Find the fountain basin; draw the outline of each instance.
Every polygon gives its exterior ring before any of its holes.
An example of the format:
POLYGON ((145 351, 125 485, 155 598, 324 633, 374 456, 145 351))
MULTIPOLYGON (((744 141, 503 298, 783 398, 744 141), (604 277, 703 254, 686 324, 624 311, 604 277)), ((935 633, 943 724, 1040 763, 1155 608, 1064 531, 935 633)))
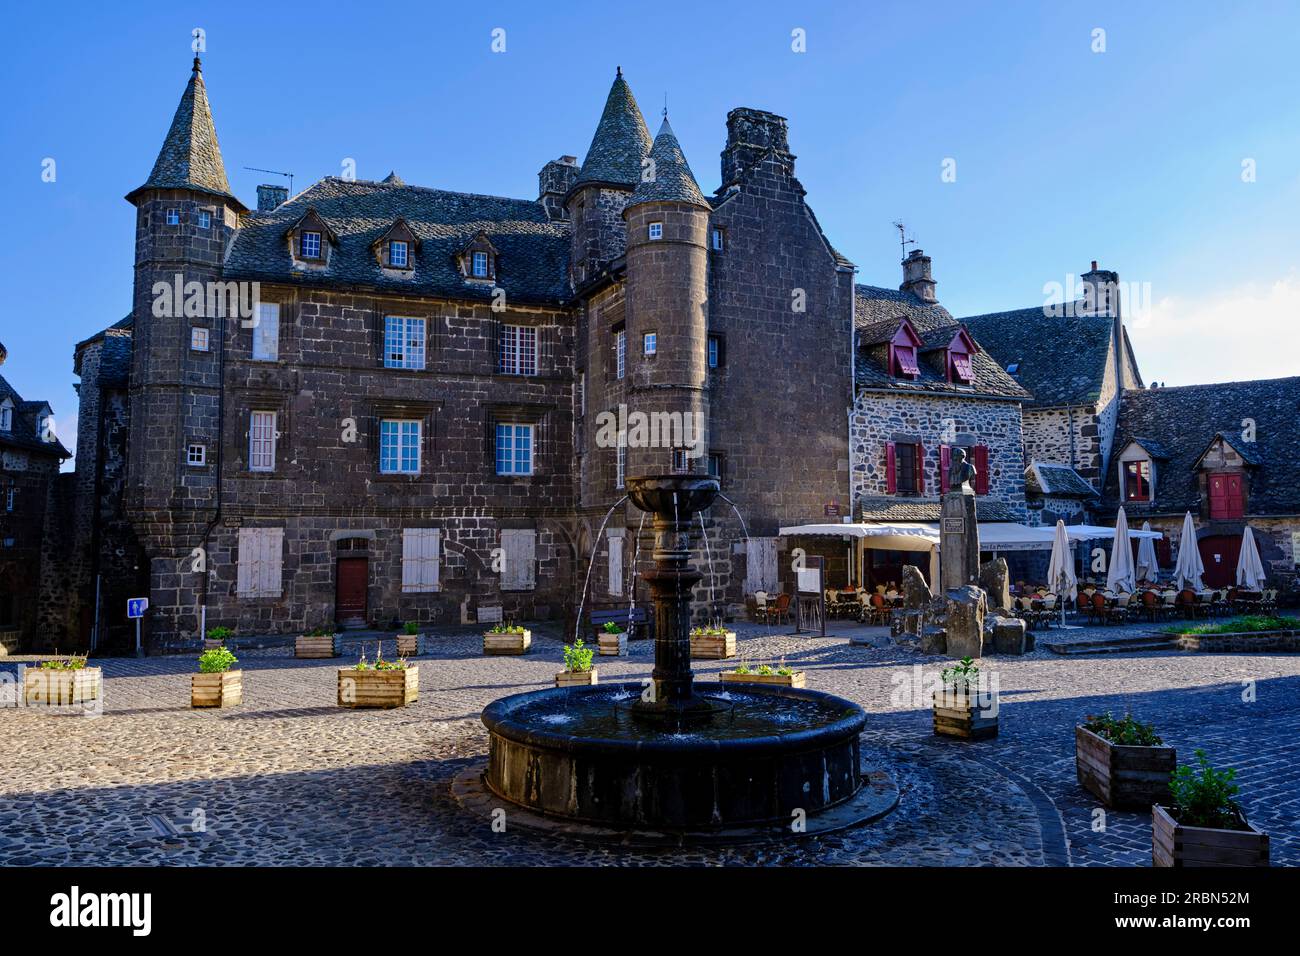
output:
POLYGON ((651 830, 721 830, 749 826, 788 826, 799 809, 810 817, 851 800, 862 787, 858 740, 867 718, 859 706, 832 695, 794 688, 697 683, 695 692, 725 702, 725 715, 676 733, 665 733, 631 717, 625 703, 642 695, 642 684, 629 684, 547 690, 510 696, 490 704, 481 716, 490 733, 489 761, 483 782, 497 797, 535 812, 599 826, 651 830))

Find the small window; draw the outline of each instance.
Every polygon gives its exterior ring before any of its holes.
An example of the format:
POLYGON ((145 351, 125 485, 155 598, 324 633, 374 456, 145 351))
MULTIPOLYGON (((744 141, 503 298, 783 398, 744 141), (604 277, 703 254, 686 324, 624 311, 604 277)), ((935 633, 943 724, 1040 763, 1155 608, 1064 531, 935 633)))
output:
POLYGON ((663 232, 663 224, 660 222, 651 222, 648 227, 648 238, 651 240, 658 240, 662 238, 663 232))
POLYGON ((909 346, 896 345, 892 347, 895 361, 893 375, 914 377, 919 375, 919 368, 917 364, 915 346, 909 346))
POLYGON ((656 354, 657 350, 657 333, 653 332, 646 332, 643 337, 643 344, 644 354, 648 356, 652 356, 656 354))
POLYGON ((616 378, 621 380, 625 377, 626 361, 626 331, 620 328, 616 333, 616 340, 615 344, 616 356, 616 378))
POLYGON ((279 306, 277 303, 259 303, 257 324, 254 330, 252 359, 262 361, 274 361, 278 359, 279 306))
POLYGON ((388 368, 409 369, 425 369, 425 320, 421 318, 392 316, 385 316, 384 366, 388 368))
POLYGON ((478 278, 486 278, 489 274, 488 252, 475 251, 472 255, 472 276, 478 278))
POLYGON ((1151 496, 1150 477, 1150 460, 1144 460, 1125 462, 1125 501, 1149 501, 1151 496))
POLYGON ((710 453, 707 460, 708 476, 712 477, 721 481, 723 473, 723 457, 721 453, 710 453))
POLYGON ((206 464, 206 446, 199 444, 189 444, 187 450, 187 465, 194 466, 202 466, 206 464))
POLYGON ((1018 374, 1020 362, 1013 362, 1007 365, 1006 370, 1009 374, 1014 375, 1018 374))
POLYGON ((5 499, 5 509, 7 513, 14 513, 15 507, 17 488, 11 483, 6 492, 5 499))
POLYGON ((711 232, 711 248, 715 251, 723 251, 724 247, 724 234, 722 229, 718 228, 713 228, 711 232))
POLYGON ((404 241, 394 240, 389 243, 389 265, 396 268, 406 268, 408 264, 408 243, 404 241))
POLYGON ((707 359, 709 369, 715 369, 721 367, 723 356, 722 340, 719 336, 710 335, 707 340, 708 354, 707 359))
POLYGON ((496 474, 506 476, 527 476, 533 473, 534 426, 527 424, 499 423, 496 426, 496 443, 495 452, 496 474))
POLYGON ((191 332, 191 349, 197 351, 209 352, 209 329, 202 327, 192 327, 191 332))
POLYGON ((179 225, 180 221, 180 215, 179 210, 174 208, 166 210, 166 224, 172 226, 179 225))
POLYGON ((277 438, 277 413, 272 411, 253 411, 250 416, 249 443, 249 471, 270 472, 274 470, 277 438))
POLYGON ((7 403, 0 405, 0 431, 8 432, 12 430, 12 417, 13 409, 11 405, 7 403))
POLYGON ((615 486, 618 490, 624 488, 626 475, 627 455, 626 432, 619 432, 616 450, 616 481, 615 486))
POLYGON ((966 384, 974 383, 974 374, 971 357, 968 353, 957 351, 949 351, 950 364, 950 378, 966 384))
POLYGON ((537 331, 536 327, 506 325, 501 327, 498 342, 498 358, 497 371, 502 374, 531 376, 537 374, 537 331))
POLYGON ((420 474, 421 422, 417 420, 385 420, 380 422, 380 474, 420 474))
POLYGON ((914 493, 918 491, 917 454, 917 448, 915 444, 899 443, 895 446, 896 492, 914 493))
POLYGON ((199 227, 203 229, 209 229, 211 225, 211 213, 206 210, 199 210, 198 219, 199 227))
POLYGON ((300 253, 302 258, 307 259, 319 259, 321 256, 321 233, 316 231, 305 231, 301 233, 300 253))
POLYGON ((672 449, 671 474, 685 475, 692 473, 691 460, 688 454, 688 449, 672 449))

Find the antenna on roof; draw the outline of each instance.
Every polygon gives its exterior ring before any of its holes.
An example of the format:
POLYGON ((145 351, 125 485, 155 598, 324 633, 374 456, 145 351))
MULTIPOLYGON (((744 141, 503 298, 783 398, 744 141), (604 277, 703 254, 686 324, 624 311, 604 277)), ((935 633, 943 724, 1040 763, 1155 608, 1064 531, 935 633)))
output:
POLYGON ((907 237, 904 223, 900 220, 893 221, 893 226, 898 229, 900 236, 900 242, 904 258, 906 258, 908 244, 916 244, 916 239, 907 237))
POLYGON ((277 171, 255 167, 250 167, 244 166, 244 170, 257 171, 287 177, 289 181, 289 194, 291 197, 294 195, 293 188, 294 173, 277 171))
POLYGON ((663 118, 666 120, 668 116, 668 95, 665 90, 664 97, 663 118))

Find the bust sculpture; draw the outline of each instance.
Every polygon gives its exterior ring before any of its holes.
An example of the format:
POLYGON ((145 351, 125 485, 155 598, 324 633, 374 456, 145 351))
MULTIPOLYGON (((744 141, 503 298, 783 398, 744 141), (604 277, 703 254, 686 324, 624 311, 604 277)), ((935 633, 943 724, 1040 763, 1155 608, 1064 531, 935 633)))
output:
POLYGON ((973 493, 973 484, 977 471, 973 464, 966 460, 966 451, 960 447, 955 447, 952 452, 952 459, 948 475, 948 486, 951 491, 973 493))

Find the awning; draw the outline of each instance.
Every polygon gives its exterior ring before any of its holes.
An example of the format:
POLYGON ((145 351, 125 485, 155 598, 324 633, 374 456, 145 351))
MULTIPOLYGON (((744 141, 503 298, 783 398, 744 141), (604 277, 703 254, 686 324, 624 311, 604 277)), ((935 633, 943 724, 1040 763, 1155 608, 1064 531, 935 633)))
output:
MULTIPOLYGON (((818 536, 863 539, 866 547, 888 550, 927 551, 939 544, 940 536, 938 522, 894 522, 828 523, 783 527, 778 531, 781 536, 818 536)), ((1054 527, 1033 527, 1011 522, 980 522, 978 526, 981 551, 1052 550, 1054 527)), ((1066 531, 1070 542, 1114 538, 1114 528, 1085 525, 1067 526, 1066 531)), ((1161 532, 1129 531, 1131 537, 1160 539, 1161 532)))

